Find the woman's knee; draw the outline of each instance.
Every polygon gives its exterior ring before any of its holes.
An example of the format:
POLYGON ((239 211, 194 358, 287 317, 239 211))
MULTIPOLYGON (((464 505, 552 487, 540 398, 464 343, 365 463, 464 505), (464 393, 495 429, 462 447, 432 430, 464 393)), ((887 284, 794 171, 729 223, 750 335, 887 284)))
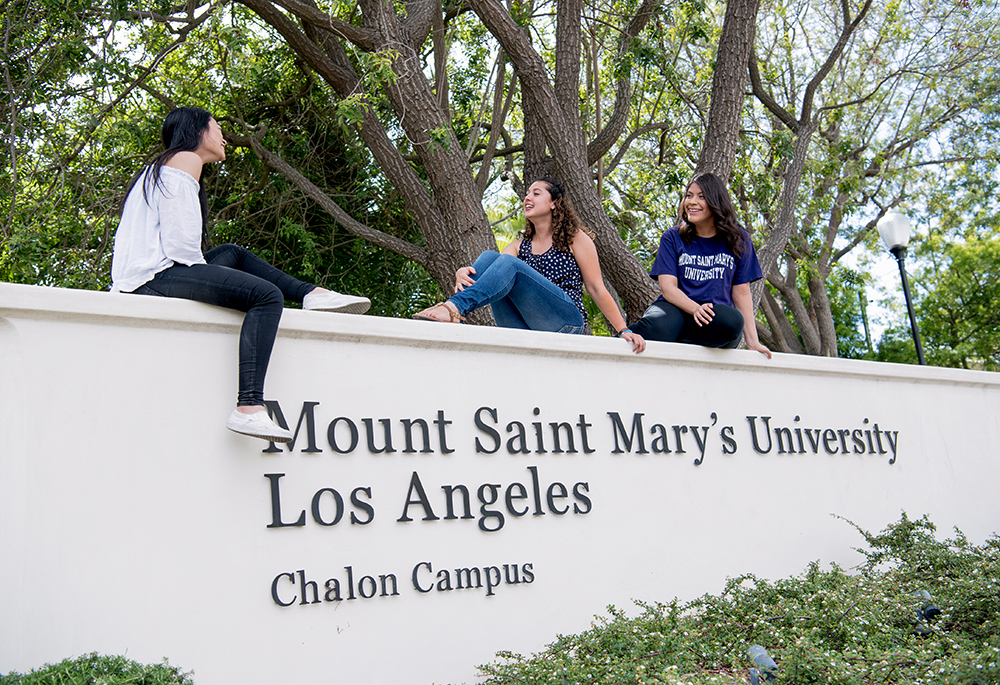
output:
POLYGON ((262 280, 255 284, 250 293, 249 307, 267 311, 272 313, 281 311, 284 306, 284 297, 280 289, 275 285, 262 280))
POLYGON ((736 308, 725 305, 714 305, 714 311, 715 315, 714 319, 722 329, 731 332, 737 339, 742 332, 744 325, 744 319, 742 314, 736 308))
POLYGON ((512 265, 520 262, 521 260, 517 257, 513 255, 501 253, 494 253, 497 255, 492 260, 492 265, 512 265))
POLYGON ((474 265, 476 272, 472 277, 477 280, 483 277, 489 271, 492 277, 503 277, 509 272, 516 272, 519 264, 524 264, 516 256, 490 251, 483 253, 474 265))
POLYGON ((496 250, 486 250, 480 254, 472 266, 476 269, 476 274, 473 274, 473 278, 481 274, 484 270, 489 268, 501 255, 496 250))
POLYGON ((631 330, 649 340, 665 342, 674 342, 678 340, 685 322, 684 315, 677 307, 663 300, 658 300, 649 306, 641 319, 629 326, 631 330))
POLYGON ((551 282, 539 273, 532 267, 518 257, 513 255, 500 253, 491 266, 492 269, 496 271, 503 277, 514 277, 519 274, 529 274, 538 279, 542 279, 547 283, 551 282))
POLYGON ((207 264, 211 264, 231 267, 240 260, 243 252, 246 252, 246 249, 234 244, 226 243, 214 247, 207 251, 204 255, 207 264))
POLYGON ((738 346, 744 326, 744 319, 741 313, 733 307, 717 304, 714 307, 714 318, 707 332, 708 338, 705 342, 711 346, 726 349, 732 349, 738 346))

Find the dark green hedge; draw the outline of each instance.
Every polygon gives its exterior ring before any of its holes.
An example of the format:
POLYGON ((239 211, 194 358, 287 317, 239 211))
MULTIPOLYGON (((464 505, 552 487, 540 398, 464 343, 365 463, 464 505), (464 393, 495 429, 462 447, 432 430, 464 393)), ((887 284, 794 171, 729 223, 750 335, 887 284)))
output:
POLYGON ((132 661, 122 656, 108 656, 92 653, 72 659, 67 659, 57 664, 48 664, 25 675, 13 672, 7 675, 0 675, 0 685, 194 685, 189 673, 184 673, 177 667, 171 666, 165 658, 162 664, 145 665, 132 661))
POLYGON ((972 544, 957 528, 953 538, 941 541, 927 517, 915 521, 905 516, 877 535, 855 527, 864 539, 862 565, 850 571, 813 562, 801 575, 773 581, 746 574, 729 579, 721 593, 683 603, 675 599, 667 604, 638 602, 638 616, 613 607, 580 634, 559 636, 545 651, 529 656, 501 651, 493 662, 480 667, 484 685, 665 685, 746 685, 753 667, 745 655, 750 645, 763 645, 779 666, 775 685, 1000 685, 1000 540, 995 536, 981 545, 972 544), (941 613, 926 621, 917 619, 923 604, 913 593, 926 590, 941 613))

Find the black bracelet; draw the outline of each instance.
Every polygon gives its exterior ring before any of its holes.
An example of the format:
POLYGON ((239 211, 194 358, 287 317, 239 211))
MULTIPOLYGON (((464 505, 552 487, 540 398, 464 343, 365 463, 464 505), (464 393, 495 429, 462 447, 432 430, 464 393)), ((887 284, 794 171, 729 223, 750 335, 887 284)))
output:
POLYGON ((626 327, 621 330, 615 333, 615 337, 619 337, 619 338, 626 332, 632 332, 630 328, 626 327))

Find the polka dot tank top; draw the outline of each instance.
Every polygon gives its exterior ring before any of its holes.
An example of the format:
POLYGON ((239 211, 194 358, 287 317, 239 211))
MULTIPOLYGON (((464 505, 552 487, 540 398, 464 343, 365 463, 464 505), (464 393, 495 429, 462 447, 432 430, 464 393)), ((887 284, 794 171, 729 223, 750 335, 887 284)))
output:
POLYGON ((587 317, 582 298, 582 275, 575 259, 570 251, 563 252, 553 246, 543 254, 537 255, 532 253, 531 239, 523 239, 518 249, 518 257, 564 291, 580 311, 586 323, 587 317))

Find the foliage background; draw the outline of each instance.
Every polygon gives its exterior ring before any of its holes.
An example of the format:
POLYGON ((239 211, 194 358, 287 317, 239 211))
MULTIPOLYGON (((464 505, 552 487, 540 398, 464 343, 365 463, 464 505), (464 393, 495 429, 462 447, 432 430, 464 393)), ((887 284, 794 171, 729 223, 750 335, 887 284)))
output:
POLYGON ((856 685, 879 683, 983 685, 1000 681, 1000 638, 996 626, 1000 612, 1000 540, 996 536, 977 546, 956 529, 952 538, 940 542, 935 535, 935 525, 926 517, 914 520, 905 515, 877 535, 856 527, 867 545, 859 550, 866 558, 855 573, 814 562, 799 576, 771 581, 746 574, 729 579, 722 592, 685 603, 675 600, 667 604, 636 602, 640 613, 632 616, 613 606, 588 630, 576 635, 559 636, 545 651, 528 657, 503 651, 494 662, 480 667, 488 685, 570 683, 662 683, 698 685, 747 682, 753 665, 745 654, 751 645, 763 645, 778 665, 777 683, 856 685), (912 593, 926 589, 942 614, 918 626, 917 609, 923 606, 912 593))
MULTIPOLYGON (((915 363, 896 273, 877 280, 873 266, 888 260, 874 230, 876 217, 891 207, 905 210, 916 222, 908 264, 928 361, 938 365, 998 371, 997 270, 997 136, 1000 106, 1000 14, 996 2, 897 0, 883 5, 822 0, 765 0, 756 16, 754 61, 761 83, 747 87, 731 186, 741 215, 762 248, 781 231, 789 232, 762 297, 759 327, 768 343, 783 351, 915 363), (861 19, 827 74, 817 80, 812 113, 803 110, 804 93, 844 32, 845 11, 861 19), (794 170, 801 138, 802 169, 794 170)), ((152 154, 160 120, 176 103, 201 105, 213 111, 234 140, 255 138, 309 180, 356 221, 422 250, 430 248, 405 190, 390 182, 357 132, 360 101, 337 93, 272 29, 244 4, 225 1, 179 5, 121 0, 109 3, 8 0, 4 3, 0 194, 0 279, 10 282, 106 289, 118 204, 127 181, 152 154)), ((674 222, 680 192, 702 153, 726 3, 721 0, 665 0, 623 53, 617 31, 636 10, 635 1, 592 0, 583 5, 579 63, 579 124, 587 141, 602 131, 622 80, 631 85, 627 123, 617 141, 591 168, 603 208, 624 244, 644 268, 651 262, 660 233, 674 222)), ((288 178, 248 148, 233 144, 229 161, 209 176, 213 238, 245 245, 300 278, 373 298, 373 314, 404 317, 443 294, 425 266, 347 230, 288 178)), ((420 65, 447 106, 448 132, 469 156, 471 172, 484 176, 482 198, 495 231, 509 236, 517 215, 517 189, 529 163, 523 93, 503 60, 496 40, 466 4, 441 5, 446 54, 444 87, 433 35, 423 44, 420 65), (505 118, 494 122, 489 102, 495 93, 511 106, 505 118), (497 156, 481 159, 495 125, 501 132, 497 156)), ((391 54, 346 46, 370 104, 400 152, 426 185, 429 179, 389 101, 391 54)), ((556 69, 555 3, 537 0, 510 6, 550 73, 556 69)), ((322 6, 332 17, 361 26, 359 4, 342 0, 322 6)), ((606 328, 594 311, 590 321, 598 333, 606 328)))
POLYGON ((165 660, 160 664, 144 665, 120 656, 106 656, 92 653, 72 659, 67 659, 57 664, 49 664, 25 674, 13 672, 6 675, 0 674, 0 685, 194 685, 190 673, 185 673, 165 660))

